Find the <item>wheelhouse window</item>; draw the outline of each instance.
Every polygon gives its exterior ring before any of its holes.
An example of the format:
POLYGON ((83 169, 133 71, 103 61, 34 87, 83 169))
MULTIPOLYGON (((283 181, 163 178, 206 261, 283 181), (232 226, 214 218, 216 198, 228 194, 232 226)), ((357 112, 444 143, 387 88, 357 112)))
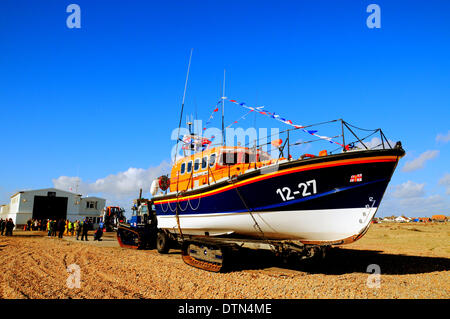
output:
POLYGON ((238 161, 238 153, 236 152, 222 152, 221 155, 220 161, 222 164, 223 165, 233 165, 237 163, 238 161))
POLYGON ((194 171, 198 171, 200 167, 200 159, 195 159, 194 164, 194 171))
POLYGON ((180 174, 184 174, 186 170, 186 163, 182 163, 181 165, 180 174))
POLYGON ((207 168, 208 157, 206 156, 202 158, 202 164, 201 166, 202 170, 207 168))
POLYGON ((240 152, 238 156, 238 162, 241 163, 249 163, 254 162, 254 160, 255 156, 251 156, 249 153, 245 152, 240 152), (252 160, 253 158, 253 162, 252 160))
POLYGON ((210 167, 213 167, 215 164, 216 158, 216 154, 214 153, 210 155, 209 164, 210 167))
POLYGON ((187 164, 187 173, 191 173, 192 169, 192 161, 189 161, 187 164))
MULTIPOLYGON (((220 157, 220 161, 221 165, 232 165, 240 163, 253 163, 262 157, 265 159, 266 157, 260 156, 262 155, 260 152, 258 157, 254 152, 242 151, 228 151, 221 153, 220 157)), ((270 156, 268 156, 267 159, 270 159, 270 156)))

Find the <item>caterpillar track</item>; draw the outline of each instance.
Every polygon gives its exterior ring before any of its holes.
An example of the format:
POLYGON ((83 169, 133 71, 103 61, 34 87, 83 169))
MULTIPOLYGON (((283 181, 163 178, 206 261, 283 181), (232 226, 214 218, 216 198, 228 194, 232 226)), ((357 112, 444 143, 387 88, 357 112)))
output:
POLYGON ((121 248, 137 249, 142 248, 139 246, 142 246, 142 241, 140 233, 136 230, 131 228, 130 226, 122 224, 119 224, 117 231, 117 239, 119 244, 121 248))
POLYGON ((146 227, 134 228, 126 224, 119 224, 117 231, 117 239, 119 244, 121 248, 138 249, 142 249, 153 248, 155 244, 156 229, 150 227, 146 227))
POLYGON ((228 254, 228 250, 226 246, 221 246, 197 242, 188 241, 183 243, 181 251, 183 261, 187 264, 194 267, 204 270, 212 272, 224 272, 226 269, 225 264, 226 258, 228 254))

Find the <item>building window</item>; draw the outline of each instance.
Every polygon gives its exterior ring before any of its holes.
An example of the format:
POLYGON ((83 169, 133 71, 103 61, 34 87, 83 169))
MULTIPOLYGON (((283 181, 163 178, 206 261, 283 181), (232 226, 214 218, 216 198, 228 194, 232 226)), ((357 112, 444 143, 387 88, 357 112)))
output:
POLYGON ((97 209, 97 202, 95 201, 87 201, 86 204, 86 208, 89 209, 97 209))

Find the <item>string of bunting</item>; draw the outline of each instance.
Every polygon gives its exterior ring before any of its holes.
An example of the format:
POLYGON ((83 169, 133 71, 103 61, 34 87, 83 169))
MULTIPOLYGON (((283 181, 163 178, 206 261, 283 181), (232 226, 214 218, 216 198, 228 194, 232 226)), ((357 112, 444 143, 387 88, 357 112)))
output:
POLYGON ((219 111, 218 105, 223 101, 221 100, 219 100, 216 105, 209 118, 205 124, 205 125, 202 130, 204 131, 211 122, 213 120, 214 114, 215 113, 219 111))
POLYGON ((323 136, 317 134, 318 130, 310 130, 306 129, 303 125, 299 125, 295 124, 290 120, 288 120, 282 117, 274 112, 271 112, 266 109, 264 109, 264 106, 254 107, 249 106, 244 103, 240 103, 235 100, 231 99, 226 99, 230 102, 250 110, 255 111, 263 115, 265 115, 281 122, 288 125, 292 126, 305 132, 311 135, 315 136, 319 138, 341 146, 344 147, 344 145, 337 142, 333 140, 332 139, 331 137, 323 136))
POLYGON ((228 128, 237 123, 242 119, 245 119, 247 115, 253 112, 254 112, 254 110, 250 110, 250 111, 242 116, 237 120, 228 125, 226 128, 228 128))

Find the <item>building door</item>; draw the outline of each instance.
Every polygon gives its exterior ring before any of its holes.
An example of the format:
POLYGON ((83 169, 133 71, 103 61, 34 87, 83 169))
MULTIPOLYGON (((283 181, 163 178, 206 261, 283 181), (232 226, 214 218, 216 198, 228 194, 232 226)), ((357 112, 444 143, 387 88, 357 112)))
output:
POLYGON ((66 219, 67 215, 68 197, 44 196, 34 196, 33 215, 32 219, 66 219))

